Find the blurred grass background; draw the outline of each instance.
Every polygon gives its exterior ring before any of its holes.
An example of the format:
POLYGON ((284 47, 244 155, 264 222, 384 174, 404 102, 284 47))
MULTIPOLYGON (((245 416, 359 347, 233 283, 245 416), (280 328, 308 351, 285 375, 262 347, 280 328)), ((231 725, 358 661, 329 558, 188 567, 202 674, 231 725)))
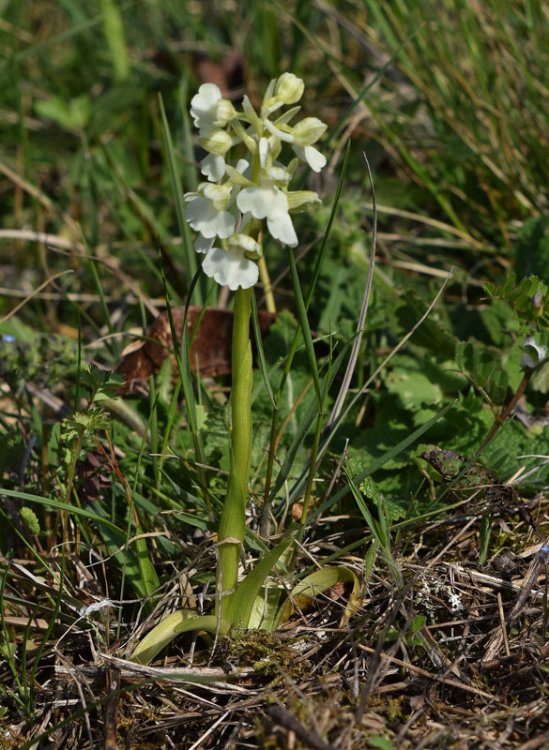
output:
MULTIPOLYGON (((114 413, 101 409, 118 387, 109 377, 131 336, 139 336, 165 304, 166 288, 174 305, 185 303, 195 261, 181 214, 182 194, 196 187, 198 146, 188 118, 189 102, 201 82, 214 81, 237 103, 246 91, 257 105, 268 81, 288 69, 305 80, 304 115, 319 117, 330 125, 321 147, 329 162, 322 174, 306 178, 326 203, 317 213, 297 216, 299 275, 306 288, 328 221, 348 141, 350 155, 342 194, 310 313, 312 328, 340 353, 353 337, 368 270, 372 224, 372 200, 364 153, 374 174, 379 224, 374 290, 354 387, 376 377, 348 415, 318 476, 331 482, 331 466, 346 456, 356 478, 377 465, 376 482, 360 488, 390 539, 394 520, 400 549, 416 550, 415 518, 434 509, 419 456, 427 445, 393 449, 428 424, 430 442, 472 455, 522 379, 521 348, 526 328, 503 299, 488 304, 485 283, 535 273, 549 283, 549 2, 545 0, 291 0, 287 2, 219 0, 0 0, 0 472, 7 499, 1 510, 0 553, 30 560, 40 578, 25 577, 2 558, 2 614, 12 618, 44 617, 47 630, 36 637, 3 620, 2 700, 31 718, 38 699, 34 679, 50 651, 52 629, 79 623, 80 606, 109 595, 125 604, 96 636, 106 651, 140 615, 138 601, 192 566, 193 574, 171 598, 172 604, 208 583, 215 563, 207 537, 224 496, 227 455, 226 388, 196 385, 197 415, 204 438, 205 466, 199 467, 179 391, 165 367, 147 394, 114 413), (63 557, 68 550, 100 558, 89 600, 76 560, 63 557), (425 312, 446 280, 445 294, 429 318, 383 370, 377 369, 425 312)), ((264 492, 266 446, 277 438, 278 520, 287 515, 285 481, 296 491, 308 459, 314 412, 307 360, 298 352, 287 385, 279 435, 270 436, 271 404, 256 373, 254 416, 254 501, 264 492)), ((488 450, 487 463, 507 478, 524 464, 518 456, 548 452, 549 428, 544 420, 549 384, 547 365, 527 390, 524 410, 531 423, 509 419, 488 450)), ((363 517, 348 499, 332 506, 330 496, 314 512, 332 516, 310 532, 331 561, 373 539, 363 517)), ((283 311, 264 346, 275 388, 294 333, 295 319, 283 311)), ((279 308, 294 308, 285 251, 271 242, 266 251, 279 308)), ((547 465, 540 462, 525 486, 530 497, 547 487, 547 465)), ((224 293, 206 283, 197 288, 206 304, 226 303, 224 293)), ((254 555, 262 548, 253 538, 247 541, 254 555)))
MULTIPOLYGON (((2 88, 0 92, 0 316, 3 334, 31 344, 21 358, 3 342, 5 367, 15 360, 12 390, 19 400, 26 380, 40 372, 43 382, 57 387, 64 367, 78 394, 79 376, 70 371, 70 357, 115 367, 130 332, 141 332, 164 305, 165 283, 173 303, 184 303, 195 260, 182 216, 181 195, 196 185, 197 144, 187 114, 190 99, 200 83, 213 80, 237 102, 246 90, 256 103, 269 79, 288 69, 306 80, 303 111, 330 123, 322 148, 330 161, 322 175, 308 178, 325 199, 325 208, 313 215, 300 215, 300 275, 304 280, 312 266, 311 254, 326 226, 346 144, 351 139, 349 167, 318 290, 309 313, 315 331, 352 337, 368 268, 371 224, 371 195, 362 153, 373 167, 379 214, 378 259, 367 338, 357 382, 379 365, 379 354, 397 343, 424 311, 445 279, 450 281, 443 302, 412 340, 412 346, 372 399, 382 399, 366 421, 372 429, 359 437, 373 453, 399 440, 399 430, 409 430, 433 417, 433 406, 460 391, 464 380, 446 374, 455 363, 458 341, 473 336, 487 359, 479 383, 493 366, 499 375, 496 404, 520 381, 520 334, 505 305, 487 307, 484 283, 501 281, 513 268, 521 276, 534 271, 547 281, 549 270, 547 228, 548 4, 539 0, 477 2, 473 0, 370 2, 292 2, 283 6, 270 0, 201 2, 1 0, 0 33, 2 88), (414 381, 413 398, 403 395, 403 374, 414 381)), ((486 426, 485 402, 479 397, 476 410, 464 405, 460 432, 447 423, 440 436, 465 446, 475 445, 486 426)), ((285 253, 273 243, 267 249, 280 306, 294 307, 285 253)), ((208 284, 197 289, 208 304, 217 304, 217 289, 208 284)), ((532 401, 540 409, 546 392, 541 381, 532 401)), ((178 396, 170 396, 170 426, 178 396)))
MULTIPOLYGON (((549 242, 547 238, 548 162, 548 3, 538 0, 357 2, 296 1, 283 6, 270 0, 201 2, 0 0, 0 68, 4 84, 0 92, 0 318, 5 339, 1 350, 8 385, 6 413, 18 412, 27 421, 15 441, 21 454, 49 425, 25 390, 33 378, 59 395, 63 409, 78 403, 81 362, 92 361, 112 370, 131 335, 139 335, 164 305, 166 287, 174 304, 184 303, 196 263, 182 215, 182 193, 196 187, 198 146, 188 118, 189 101, 201 82, 214 81, 237 102, 246 90, 256 104, 269 80, 287 69, 306 79, 303 112, 330 123, 322 148, 329 162, 322 175, 307 178, 326 200, 316 214, 299 216, 301 278, 306 280, 328 219, 348 139, 351 159, 310 318, 316 332, 351 340, 367 274, 372 220, 370 188, 363 153, 373 169, 379 217, 378 259, 364 351, 357 375, 358 385, 421 316, 445 280, 449 281, 443 301, 350 419, 347 429, 364 464, 434 417, 437 407, 460 394, 459 416, 441 422, 431 435, 450 447, 472 450, 488 427, 490 412, 519 382, 521 330, 503 302, 487 306, 484 283, 501 281, 514 269, 520 277, 532 272, 549 280, 549 242), (460 354, 459 343, 472 337, 477 354, 467 359, 460 354), (463 372, 477 388, 465 397, 463 372)), ((166 450, 176 421, 177 396, 164 382, 141 412, 156 448, 166 450)), ((266 249, 279 306, 294 308, 285 251, 272 242, 266 249)), ((209 415, 212 463, 226 427, 206 392, 201 407, 209 415)), ((417 466, 407 473, 396 463, 387 485, 409 491, 417 481, 417 466)), ((214 285, 199 286, 193 301, 225 302, 214 285)), ((542 376, 530 394, 532 409, 542 409, 547 389, 542 376)), ((284 317, 270 345, 273 359, 291 324, 284 317)), ((155 492, 162 488, 163 459, 152 457, 155 492)), ((254 409, 258 422, 268 418, 269 404, 259 398, 254 409)), ((184 455, 191 442, 180 430, 173 449, 184 455)), ((134 444, 129 459, 136 478, 143 467, 134 444)), ((517 454, 528 442, 519 428, 512 439, 517 454)), ((92 395, 103 387, 94 375, 88 389, 92 395)), ((294 373, 295 383, 307 383, 306 371, 294 373)), ((34 482, 45 491, 50 481, 37 475, 34 482)), ((3 452, 4 473, 13 466, 3 452)), ((13 424, 5 418, 3 428, 9 435, 13 424)), ((200 524, 212 522, 210 509, 200 524)))
MULTIPOLYGON (((202 80, 217 80, 237 100, 245 89, 258 95, 270 78, 288 69, 307 80, 304 110, 330 122, 328 149, 333 174, 346 139, 351 136, 353 159, 348 188, 359 212, 369 199, 360 154, 364 149, 374 168, 382 226, 388 236, 385 252, 398 262, 450 263, 469 270, 483 260, 494 274, 514 262, 513 241, 523 222, 547 211, 548 32, 547 4, 540 0, 492 2, 452 0, 441 2, 292 2, 283 6, 264 0, 241 5, 233 2, 54 2, 3 1, 0 29, 2 91, 0 95, 2 228, 46 232, 85 246, 87 251, 69 255, 76 276, 63 280, 76 292, 90 289, 89 253, 112 262, 135 279, 147 277, 147 295, 162 294, 156 253, 160 247, 177 295, 184 295, 188 276, 174 211, 166 152, 163 147, 159 96, 163 99, 174 142, 183 192, 196 184, 187 113, 189 98, 202 80)), ((5 281, 19 275, 29 289, 53 270, 67 267, 66 249, 2 237, 0 259, 5 281)), ((57 305, 44 303, 45 318, 54 325, 57 305)), ((4 295, 2 312, 12 304, 4 295)), ((119 294, 120 277, 111 279, 119 294)), ((108 273, 103 280, 109 293, 108 273)))

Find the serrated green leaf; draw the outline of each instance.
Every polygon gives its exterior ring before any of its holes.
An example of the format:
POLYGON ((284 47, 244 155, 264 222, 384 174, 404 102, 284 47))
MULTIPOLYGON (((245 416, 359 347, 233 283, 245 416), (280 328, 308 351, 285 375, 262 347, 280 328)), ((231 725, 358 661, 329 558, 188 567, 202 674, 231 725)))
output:
POLYGON ((385 381, 388 390, 398 396, 404 408, 411 411, 417 410, 424 405, 433 405, 442 402, 442 392, 440 388, 437 384, 430 381, 424 374, 420 372, 395 368, 386 376, 385 381))

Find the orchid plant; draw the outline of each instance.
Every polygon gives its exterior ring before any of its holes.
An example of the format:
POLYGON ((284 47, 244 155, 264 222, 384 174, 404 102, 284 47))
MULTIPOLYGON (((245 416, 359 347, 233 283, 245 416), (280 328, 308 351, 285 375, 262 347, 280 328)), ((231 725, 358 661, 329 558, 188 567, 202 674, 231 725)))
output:
MULTIPOLYGON (((307 117, 293 124, 304 90, 304 82, 291 73, 285 73, 268 84, 258 115, 247 96, 243 98, 241 111, 236 109, 214 83, 203 84, 191 101, 190 114, 199 133, 199 143, 207 153, 200 163, 200 169, 205 178, 196 191, 185 194, 186 221, 197 234, 193 249, 203 256, 202 269, 206 275, 235 293, 232 346, 231 435, 231 464, 227 492, 218 529, 218 562, 216 609, 213 615, 199 616, 185 609, 168 616, 139 643, 132 656, 135 661, 148 662, 178 633, 190 630, 203 630, 225 635, 234 626, 249 627, 254 603, 267 576, 292 541, 288 536, 263 557, 243 581, 238 582, 238 570, 244 540, 252 441, 252 355, 250 332, 253 288, 260 278, 265 288, 269 288, 269 276, 263 253, 265 233, 285 246, 296 247, 298 239, 292 220, 292 213, 306 210, 321 202, 317 193, 306 190, 290 190, 289 186, 301 161, 316 173, 326 165, 326 158, 314 147, 328 126, 315 117, 307 117), (289 163, 283 162, 284 143, 292 153, 289 163)), ((299 594, 306 597, 313 584, 305 580, 299 584, 299 594)))

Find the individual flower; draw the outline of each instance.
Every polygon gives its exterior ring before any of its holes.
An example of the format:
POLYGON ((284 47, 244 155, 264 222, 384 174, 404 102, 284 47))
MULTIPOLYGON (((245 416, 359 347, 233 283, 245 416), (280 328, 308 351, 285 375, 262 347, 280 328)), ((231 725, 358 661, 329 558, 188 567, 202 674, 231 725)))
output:
POLYGON ((280 118, 276 123, 266 121, 265 126, 271 134, 282 141, 292 144, 292 149, 301 161, 306 162, 313 171, 320 172, 326 164, 326 159, 312 144, 316 143, 326 130, 327 125, 316 118, 306 118, 294 127, 289 125, 280 118))
POLYGON ((284 73, 277 79, 275 87, 275 96, 287 105, 297 103, 301 98, 304 91, 304 82, 292 73, 288 72, 284 73))
POLYGON ((227 249, 212 247, 207 253, 202 265, 205 274, 213 279, 222 286, 227 286, 232 292, 241 287, 245 289, 254 286, 257 282, 259 275, 258 263, 248 257, 248 253, 258 254, 259 246, 250 236, 237 234, 232 237, 227 244, 227 249))
POLYGON ((292 73, 284 73, 278 79, 274 79, 269 85, 265 93, 261 110, 262 117, 267 117, 285 105, 294 104, 300 100, 304 91, 304 82, 292 73))
POLYGON ((229 100, 223 98, 220 90, 217 85, 210 83, 206 83, 201 85, 196 95, 192 98, 190 111, 195 127, 198 128, 201 134, 211 130, 214 126, 221 127, 225 127, 237 114, 235 108, 229 100))
POLYGON ((244 213, 249 212, 255 219, 266 219, 268 228, 272 237, 291 247, 296 246, 298 241, 289 213, 288 199, 285 193, 276 186, 267 184, 242 189, 239 193, 236 200, 238 208, 244 213))
POLYGON ((187 203, 186 212, 186 218, 191 228, 198 232, 205 238, 219 237, 223 239, 230 237, 235 232, 235 216, 228 209, 231 199, 231 188, 229 184, 219 185, 205 183, 199 187, 199 193, 189 193, 184 196, 187 203))

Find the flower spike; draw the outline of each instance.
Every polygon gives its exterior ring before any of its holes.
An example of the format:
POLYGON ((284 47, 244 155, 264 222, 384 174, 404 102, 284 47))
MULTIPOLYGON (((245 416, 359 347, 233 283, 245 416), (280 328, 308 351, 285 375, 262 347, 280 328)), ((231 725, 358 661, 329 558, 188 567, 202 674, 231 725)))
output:
POLYGON ((200 185, 197 192, 185 194, 187 223, 198 233, 194 249, 203 256, 202 268, 207 275, 232 290, 247 289, 255 285, 259 277, 257 262, 263 253, 261 242, 265 229, 276 240, 292 248, 299 244, 290 213, 306 210, 321 200, 313 191, 289 192, 289 186, 299 161, 306 163, 314 172, 318 172, 326 165, 326 159, 314 146, 328 127, 316 117, 304 118, 294 126, 289 123, 301 109, 294 105, 301 100, 304 92, 304 81, 288 71, 269 83, 258 115, 247 96, 242 99, 242 111, 238 111, 215 84, 203 84, 191 101, 190 114, 199 133, 199 142, 208 154, 200 163, 201 171, 208 181, 200 185), (230 156, 235 147, 247 150, 249 158, 231 162, 230 156), (285 165, 280 159, 282 152, 289 146, 296 156, 285 165), (269 119, 276 112, 276 120, 269 119))

